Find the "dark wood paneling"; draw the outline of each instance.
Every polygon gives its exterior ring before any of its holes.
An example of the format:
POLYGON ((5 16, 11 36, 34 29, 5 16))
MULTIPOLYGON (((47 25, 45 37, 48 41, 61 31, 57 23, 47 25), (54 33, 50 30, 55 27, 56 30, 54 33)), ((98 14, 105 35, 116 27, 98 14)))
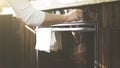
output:
POLYGON ((120 48, 120 40, 119 42, 120 38, 120 28, 118 29, 112 29, 111 32, 111 38, 110 43, 111 41, 110 50, 110 59, 109 59, 111 63, 110 64, 110 68, 120 68, 120 52, 119 54, 120 48))
POLYGON ((110 21, 111 19, 111 24, 112 28, 120 28, 120 2, 116 3, 114 3, 109 6, 111 6, 111 10, 108 11, 112 13, 110 14, 111 16, 110 21))
POLYGON ((118 41, 119 41, 119 30, 115 30, 120 28, 120 18, 119 20, 120 14, 120 10, 119 5, 120 7, 120 2, 117 2, 115 3, 101 4, 100 7, 99 12, 99 16, 98 14, 99 18, 99 34, 98 32, 99 38, 99 44, 98 42, 99 46, 99 67, 102 68, 119 68, 119 65, 120 67, 118 60, 119 62, 119 58, 116 57, 120 57, 117 55, 120 55, 118 52, 118 47, 117 49, 118 45, 119 45, 120 45, 118 41), (117 45, 115 45, 116 43, 117 45))
POLYGON ((15 18, 11 15, 0 15, 0 64, 6 68, 35 68, 35 48, 34 50, 35 42, 35 34, 30 31, 29 30, 25 28, 24 23, 19 20, 16 18, 15 18))
POLYGON ((15 24, 12 19, 12 15, 3 15, 1 16, 0 17, 0 60, 1 64, 7 68, 16 68, 18 64, 17 62, 18 56, 17 58, 18 52, 18 50, 16 49, 18 49, 16 32, 16 28, 15 24))
MULTIPOLYGON (((35 47, 34 49, 35 45, 35 34, 25 27, 24 21, 23 23, 21 20, 17 19, 15 19, 15 22, 18 23, 18 27, 17 32, 18 39, 19 43, 18 41, 19 47, 19 66, 20 64, 19 68, 35 68, 36 61, 35 63, 36 56, 35 53, 35 47)), ((34 30, 34 27, 33 28, 34 30)))

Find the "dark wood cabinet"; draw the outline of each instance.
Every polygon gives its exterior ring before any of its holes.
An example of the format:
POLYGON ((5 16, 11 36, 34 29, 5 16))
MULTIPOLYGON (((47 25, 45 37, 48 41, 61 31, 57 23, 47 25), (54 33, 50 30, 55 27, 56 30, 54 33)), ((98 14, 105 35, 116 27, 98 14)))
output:
POLYGON ((110 11, 111 13, 110 12, 111 17, 110 15, 111 19, 110 17, 111 23, 111 27, 114 28, 120 28, 120 7, 119 9, 120 5, 120 2, 116 3, 114 3, 110 5, 111 7, 110 11))
POLYGON ((119 43, 120 37, 120 29, 111 29, 110 38, 111 45, 110 46, 110 57, 109 55, 110 59, 109 58, 110 62, 110 68, 119 68, 120 66, 120 51, 119 53, 120 47, 120 41, 119 43))
POLYGON ((100 13, 98 13, 102 15, 99 16, 99 25, 100 23, 99 27, 100 25, 98 32, 99 40, 98 42, 99 46, 98 44, 99 48, 99 55, 100 67, 102 68, 106 67, 107 68, 118 68, 120 67, 119 63, 120 59, 118 58, 120 54, 119 53, 119 49, 120 49, 119 47, 120 43, 118 42, 120 38, 119 35, 120 31, 119 33, 120 29, 120 7, 119 9, 120 5, 120 2, 115 2, 113 3, 108 3, 100 5, 100 10, 99 8, 100 12, 99 10, 100 13))

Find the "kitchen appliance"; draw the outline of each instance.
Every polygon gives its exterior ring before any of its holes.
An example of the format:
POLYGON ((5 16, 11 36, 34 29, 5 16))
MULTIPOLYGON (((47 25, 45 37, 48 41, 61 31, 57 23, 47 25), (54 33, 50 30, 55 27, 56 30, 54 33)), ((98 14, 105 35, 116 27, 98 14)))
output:
MULTIPOLYGON (((66 59, 67 58, 69 58, 70 62, 77 68, 97 68, 98 66, 98 48, 97 39, 98 41, 97 36, 97 24, 95 23, 79 22, 66 22, 62 24, 51 25, 53 26, 40 27, 41 28, 49 28, 51 27, 52 29, 52 31, 57 32, 58 32, 58 31, 62 33, 62 43, 63 48, 62 53, 64 53, 59 55, 67 55, 66 59)), ((36 50, 36 68, 40 67, 39 66, 39 52, 40 51, 36 50)))

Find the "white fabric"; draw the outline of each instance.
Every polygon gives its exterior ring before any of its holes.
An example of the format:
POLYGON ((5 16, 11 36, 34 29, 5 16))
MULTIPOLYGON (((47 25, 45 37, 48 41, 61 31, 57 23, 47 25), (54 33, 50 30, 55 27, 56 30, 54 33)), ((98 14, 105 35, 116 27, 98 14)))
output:
MULTIPOLYGON (((61 32, 57 32, 56 30, 56 32, 52 31, 51 41, 50 48, 51 51, 55 51, 62 50, 62 41, 61 32)), ((54 28, 53 27, 53 29, 54 29, 54 28)))
POLYGON ((49 52, 50 52, 50 48, 51 38, 51 34, 52 28, 40 28, 36 30, 36 45, 35 49, 42 51, 49 52))
POLYGON ((34 8, 33 7, 28 1, 29 0, 7 0, 9 4, 10 4, 14 11, 15 11, 16 15, 19 15, 17 16, 21 18, 20 19, 24 21, 27 25, 40 26, 41 23, 42 25, 42 21, 43 22, 45 17, 45 13, 41 11, 37 10, 34 8))
POLYGON ((61 36, 61 32, 56 32, 52 31, 52 28, 39 28, 37 29, 36 30, 36 45, 35 49, 36 49, 40 51, 44 51, 50 53, 50 51, 57 51, 62 49, 62 43, 61 36))

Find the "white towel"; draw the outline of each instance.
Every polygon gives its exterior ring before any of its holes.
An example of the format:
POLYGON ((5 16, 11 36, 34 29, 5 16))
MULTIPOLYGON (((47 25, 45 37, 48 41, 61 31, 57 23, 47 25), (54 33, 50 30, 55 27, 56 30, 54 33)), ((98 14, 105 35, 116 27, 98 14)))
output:
POLYGON ((42 51, 49 52, 50 52, 50 49, 51 37, 52 28, 38 28, 36 31, 36 45, 35 49, 42 51))
POLYGON ((55 31, 52 32, 51 41, 50 50, 53 51, 63 50, 62 49, 62 41, 61 32, 56 32, 58 31, 54 32, 55 31))
POLYGON ((52 31, 52 28, 40 28, 36 29, 36 45, 35 49, 37 50, 44 51, 50 53, 50 51, 57 51, 62 49, 62 45, 61 36, 61 32, 56 32, 52 31))

